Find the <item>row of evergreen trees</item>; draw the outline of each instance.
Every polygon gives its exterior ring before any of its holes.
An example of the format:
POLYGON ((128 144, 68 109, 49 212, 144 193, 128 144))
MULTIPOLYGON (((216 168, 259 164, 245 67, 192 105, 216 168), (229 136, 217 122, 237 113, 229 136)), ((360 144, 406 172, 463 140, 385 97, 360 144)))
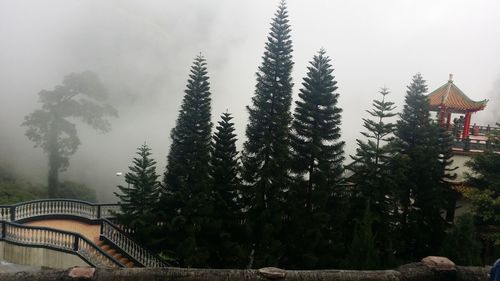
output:
POLYGON ((225 112, 212 135, 210 86, 205 59, 200 55, 194 60, 175 128, 171 132, 172 141, 163 182, 159 181, 149 148, 145 145, 141 147, 130 171, 126 176, 127 187, 121 186, 118 195, 123 204, 120 219, 135 230, 136 238, 181 266, 212 267, 220 268, 277 266, 287 268, 330 268, 334 267, 371 268, 392 266, 399 261, 414 260, 438 251, 444 236, 445 224, 440 212, 446 207, 449 190, 451 148, 449 135, 431 121, 426 95, 427 85, 420 74, 415 75, 407 90, 405 105, 396 123, 389 122, 396 116, 394 104, 387 100, 388 90, 382 89, 380 99, 374 101, 370 119, 363 119, 366 140, 357 140, 358 148, 351 164, 344 168, 344 142, 340 140, 341 110, 337 104, 339 95, 330 59, 322 48, 311 60, 292 116, 292 43, 286 5, 282 1, 272 21, 257 79, 252 104, 248 106, 249 118, 241 158, 235 145, 236 137, 231 115, 225 112))

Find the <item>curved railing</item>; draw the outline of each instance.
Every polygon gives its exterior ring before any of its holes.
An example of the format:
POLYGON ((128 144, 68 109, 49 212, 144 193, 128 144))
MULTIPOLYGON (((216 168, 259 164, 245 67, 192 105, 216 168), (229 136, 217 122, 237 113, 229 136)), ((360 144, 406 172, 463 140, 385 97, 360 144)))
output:
POLYGON ((119 204, 101 204, 69 199, 42 199, 4 206, 0 206, 0 219, 2 222, 2 231, 9 229, 20 229, 15 233, 22 233, 29 232, 33 237, 14 235, 8 236, 6 232, 2 237, 6 241, 29 245, 33 241, 43 241, 43 245, 53 249, 76 253, 90 263, 101 265, 106 256, 110 256, 93 243, 82 236, 78 238, 71 233, 47 228, 38 228, 44 231, 26 230, 35 228, 21 225, 12 222, 23 222, 35 219, 61 217, 70 217, 79 220, 83 219, 95 223, 100 223, 101 227, 101 237, 117 248, 126 255, 138 266, 153 267, 167 267, 163 260, 135 242, 129 235, 131 230, 128 232, 121 229, 107 219, 115 216, 120 210, 119 204), (16 237, 25 237, 21 240, 16 240, 16 237), (70 239, 75 239, 71 247, 70 239), (68 238, 68 234, 73 238, 68 238), (50 234, 48 231, 54 231, 50 234))
POLYGON ((0 206, 0 220, 11 221, 21 221, 35 217, 52 216, 70 216, 92 220, 99 220, 99 219, 113 216, 113 212, 119 211, 119 204, 103 204, 91 203, 79 200, 65 199, 43 199, 39 200, 29 201, 7 206, 0 206))
POLYGON ((141 246, 131 238, 130 238, 128 234, 116 226, 111 222, 107 219, 103 218, 101 221, 101 238, 102 238, 115 246, 120 249, 130 258, 135 262, 145 267, 166 267, 168 266, 162 259, 155 255, 145 248, 141 246))
POLYGON ((2 221, 0 225, 1 240, 24 246, 33 246, 44 247, 55 250, 70 253, 77 255, 90 265, 96 267, 116 268, 125 266, 86 238, 79 234, 71 232, 42 227, 28 226, 6 221, 2 221))

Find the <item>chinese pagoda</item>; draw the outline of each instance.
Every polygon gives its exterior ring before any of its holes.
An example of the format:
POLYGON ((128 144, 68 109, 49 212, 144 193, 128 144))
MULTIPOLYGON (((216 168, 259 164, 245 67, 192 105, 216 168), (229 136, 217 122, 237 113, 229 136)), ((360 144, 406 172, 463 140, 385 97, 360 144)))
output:
POLYGON ((428 99, 430 104, 431 110, 438 112, 438 122, 449 130, 451 129, 451 114, 456 114, 465 115, 465 118, 461 117, 463 129, 461 133, 461 138, 466 139, 469 137, 471 125, 471 114, 483 110, 486 106, 488 100, 474 101, 465 95, 453 82, 453 75, 450 73, 448 82, 428 95, 428 99))

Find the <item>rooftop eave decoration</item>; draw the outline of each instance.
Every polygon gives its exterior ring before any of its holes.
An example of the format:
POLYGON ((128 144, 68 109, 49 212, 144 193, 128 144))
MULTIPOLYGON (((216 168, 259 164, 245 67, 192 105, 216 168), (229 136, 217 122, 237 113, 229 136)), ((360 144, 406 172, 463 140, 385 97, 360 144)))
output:
POLYGON ((480 101, 474 101, 465 95, 465 93, 456 86, 453 82, 453 75, 450 73, 450 77, 447 83, 437 89, 429 94, 428 97, 429 103, 432 111, 440 111, 444 107, 446 112, 463 114, 469 112, 474 112, 482 110, 485 108, 488 101, 487 99, 480 101))

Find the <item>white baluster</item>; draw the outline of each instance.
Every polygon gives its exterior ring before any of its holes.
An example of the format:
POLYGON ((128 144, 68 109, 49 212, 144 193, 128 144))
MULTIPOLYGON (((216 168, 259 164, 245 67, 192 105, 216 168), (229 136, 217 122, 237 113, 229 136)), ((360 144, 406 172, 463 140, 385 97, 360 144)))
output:
POLYGON ((26 229, 22 229, 21 227, 21 241, 26 241, 26 235, 27 237, 26 233, 27 231, 26 229))

